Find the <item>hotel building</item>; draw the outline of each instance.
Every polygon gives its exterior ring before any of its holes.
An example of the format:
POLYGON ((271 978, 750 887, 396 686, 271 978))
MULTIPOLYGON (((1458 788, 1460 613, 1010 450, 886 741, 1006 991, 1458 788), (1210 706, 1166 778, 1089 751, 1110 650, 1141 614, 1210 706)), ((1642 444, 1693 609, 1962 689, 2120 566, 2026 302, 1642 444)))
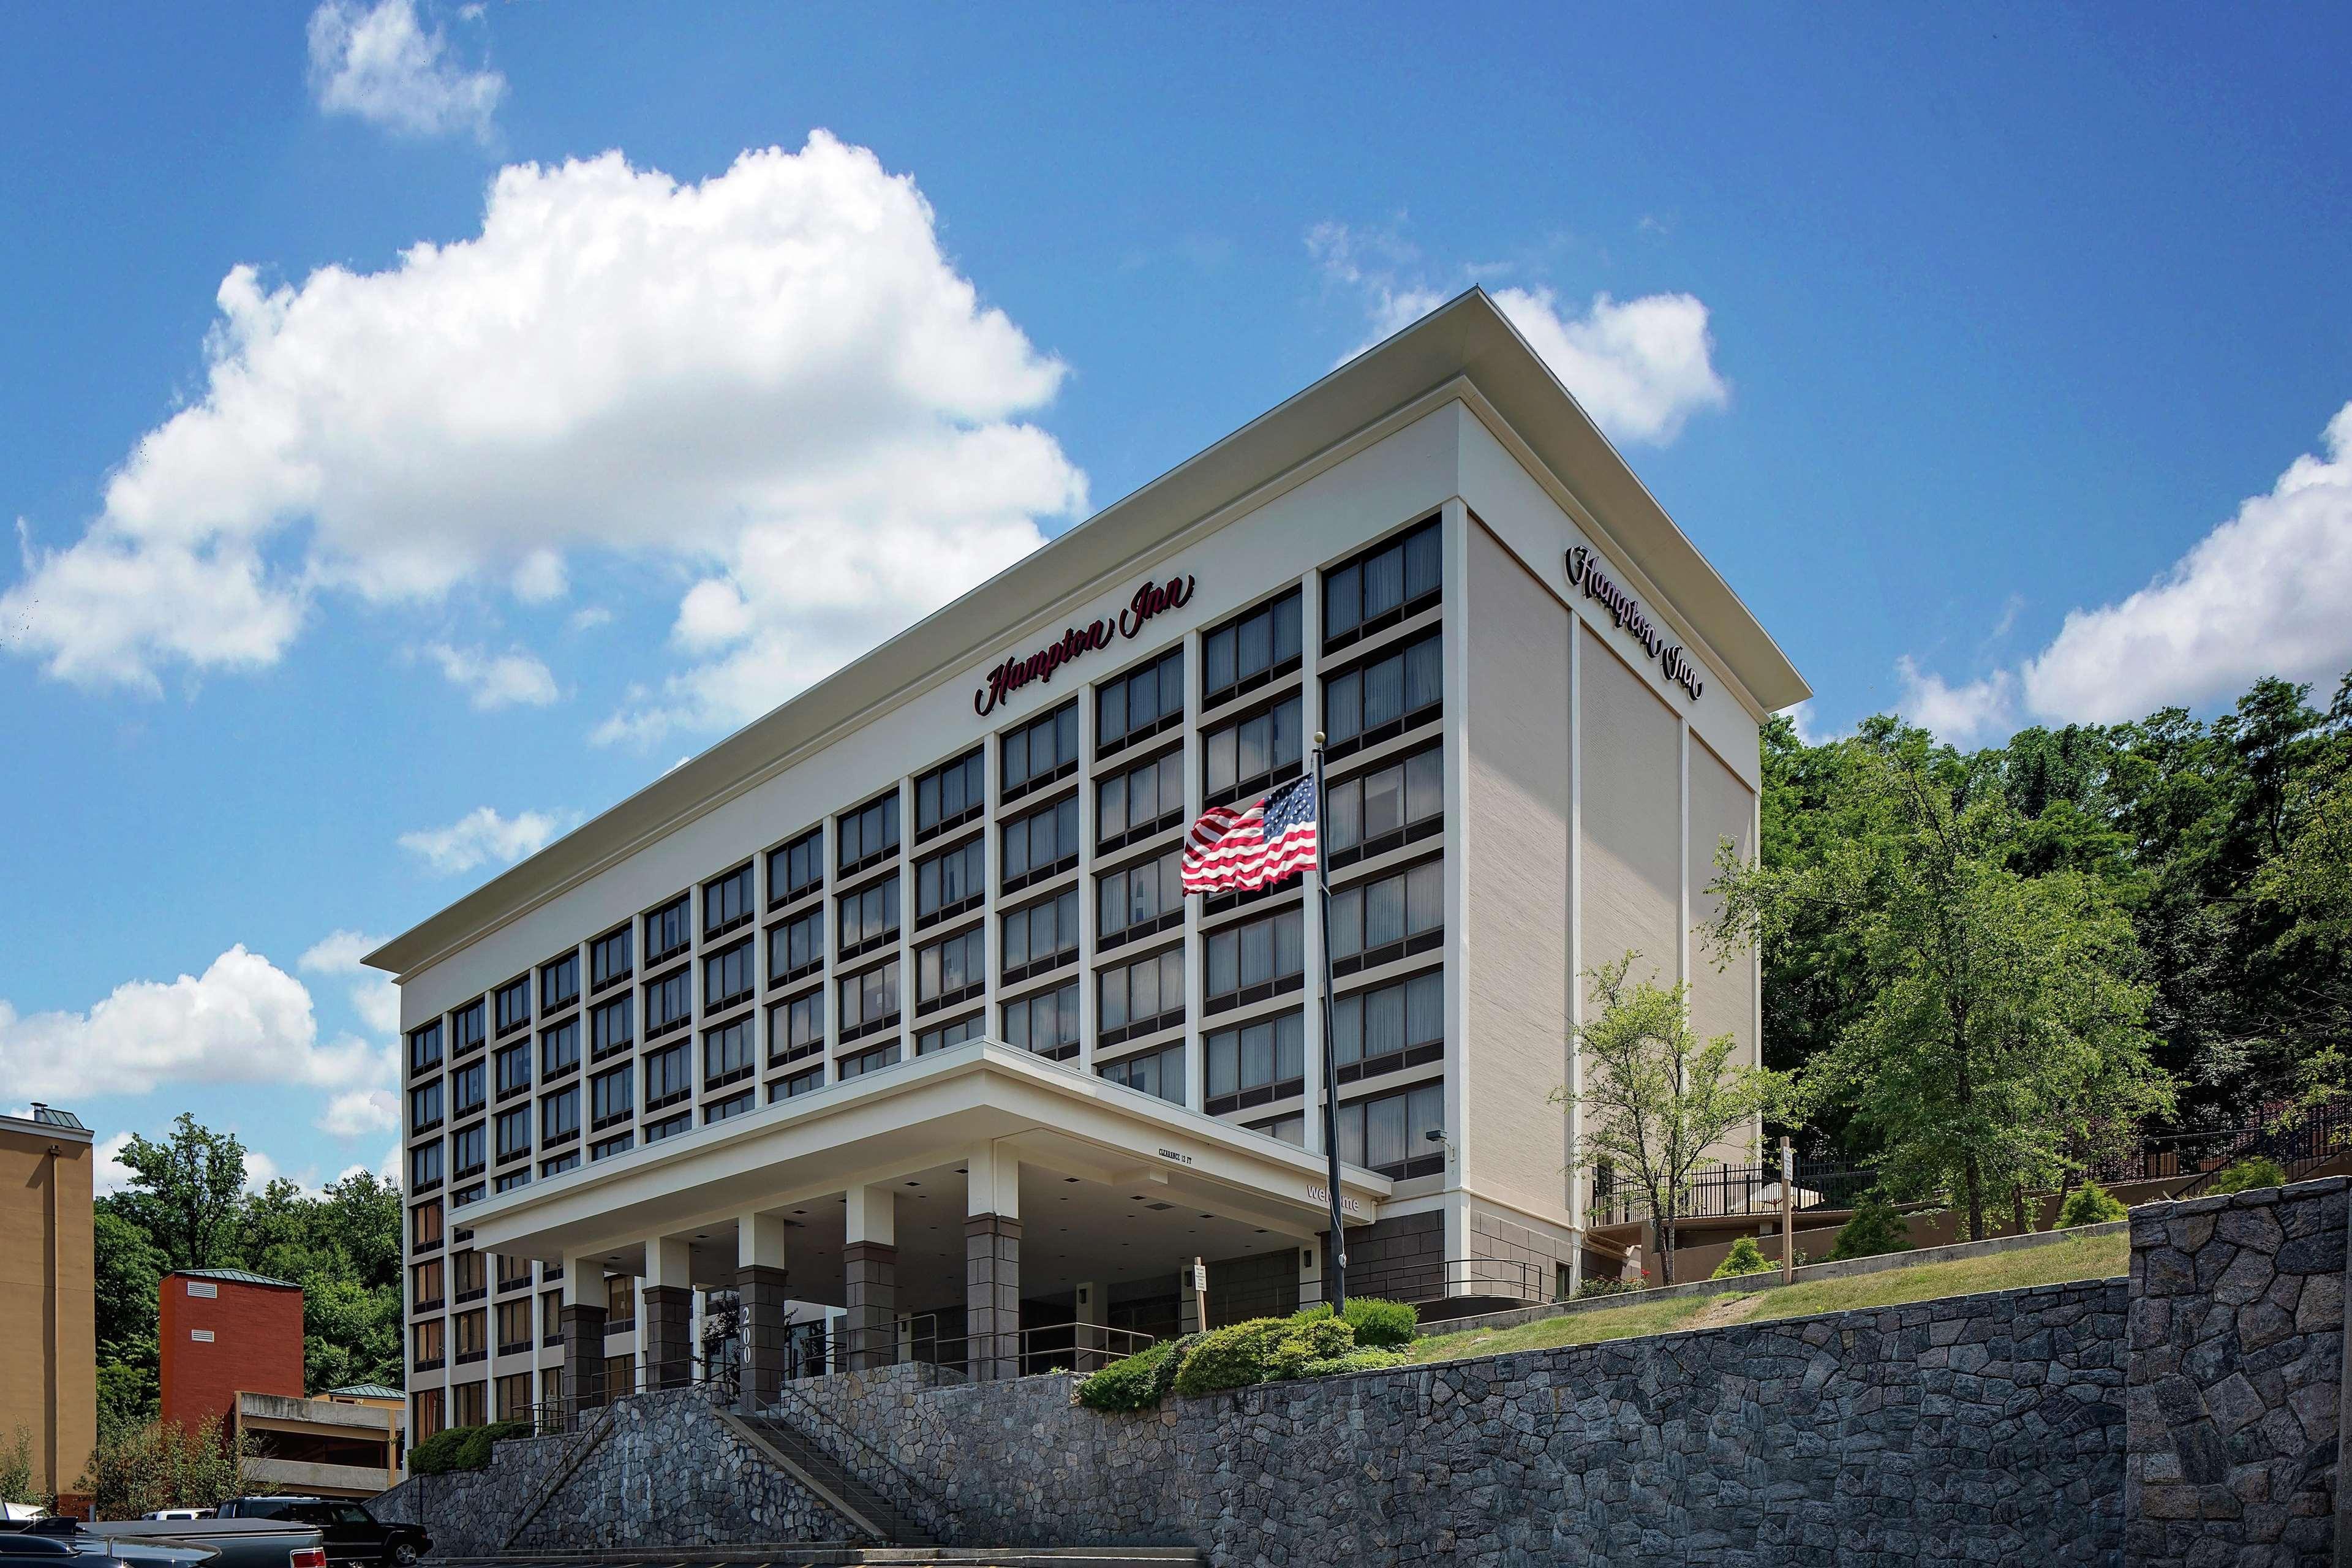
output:
POLYGON ((1718 844, 1753 849, 1761 720, 1809 693, 1785 657, 1483 292, 1472 292, 1398 334, 392 942, 368 960, 399 977, 405 1035, 411 1436, 701 1373, 705 1344, 758 1400, 801 1367, 921 1357, 992 1377, 1122 1349, 1197 1321, 1196 1258, 1212 1322, 1319 1298, 1328 1225, 1318 1098, 1326 1033, 1316 958, 1329 941, 1349 1289, 1447 1306, 1554 1297, 1587 1266, 1576 1113, 1552 1094, 1576 1079, 1580 970, 1633 950, 1639 972, 1690 982, 1697 1026, 1757 1050, 1759 993, 1752 959, 1719 970, 1696 940, 1718 844), (1180 896, 1179 844, 1204 806, 1255 799, 1307 768, 1325 733, 1330 931, 1307 878, 1255 895, 1180 896))

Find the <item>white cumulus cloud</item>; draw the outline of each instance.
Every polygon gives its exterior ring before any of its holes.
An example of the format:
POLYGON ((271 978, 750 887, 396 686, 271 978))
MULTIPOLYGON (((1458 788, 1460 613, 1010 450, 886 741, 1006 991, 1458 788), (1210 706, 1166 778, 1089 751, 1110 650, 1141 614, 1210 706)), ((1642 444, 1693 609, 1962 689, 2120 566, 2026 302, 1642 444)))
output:
POLYGON ((509 818, 488 805, 477 808, 446 826, 415 831, 400 836, 399 845, 422 858, 432 870, 444 875, 458 874, 489 862, 506 866, 534 853, 579 821, 577 813, 548 813, 526 809, 509 818))
MULTIPOLYGON (((2321 685, 2325 697, 2352 663, 2352 403, 2326 424, 2320 453, 2297 456, 2266 493, 2250 498, 2149 584, 2116 603, 2069 611, 2052 642, 2015 669, 2003 668, 1955 688, 1906 656, 1897 663, 1904 715, 1956 742, 1998 739, 1998 730, 2022 713, 2045 723, 2112 723, 2136 719, 2167 706, 2195 707, 2233 695, 2266 675, 2321 685)), ((2012 596, 1994 637, 2009 629, 2019 604, 2012 596)))
POLYGON ((399 995, 397 986, 391 977, 367 971, 362 961, 365 954, 382 945, 384 939, 352 931, 339 929, 307 950, 297 961, 298 969, 310 973, 360 977, 350 990, 350 1000, 362 1023, 375 1035, 388 1037, 397 1032, 399 1025, 399 995))
POLYGON ((115 1094, 145 1094, 165 1084, 271 1082, 342 1089, 381 1076, 384 1053, 363 1040, 345 1037, 321 1044, 310 994, 302 984, 240 944, 221 954, 202 975, 125 983, 85 1012, 59 1011, 20 1016, 10 1004, 0 1000, 0 1080, 26 1097, 62 1102, 115 1094))
POLYGON ((420 137, 468 133, 485 143, 492 138, 494 114, 508 88, 503 75, 492 69, 468 68, 460 62, 445 34, 422 25, 412 0, 380 0, 373 5, 331 0, 315 9, 308 24, 309 72, 314 100, 324 113, 352 115, 399 134, 420 137))
POLYGON ((131 1136, 126 1130, 107 1139, 96 1145, 93 1171, 94 1195, 102 1197, 125 1191, 134 1184, 135 1173, 122 1162, 121 1157, 131 1136))
MULTIPOLYGON (((1604 291, 1580 311, 1546 287, 1503 287, 1491 290, 1495 303, 1612 439, 1652 445, 1671 443, 1693 414, 1726 407, 1730 390, 1715 365, 1708 309, 1690 293, 1660 293, 1621 301, 1604 291)), ((1364 293, 1371 331, 1362 349, 1392 334, 1444 303, 1448 292, 1412 279, 1418 254, 1392 234, 1360 232, 1328 222, 1310 231, 1308 247, 1331 279, 1364 293)))
POLYGON ((564 563, 586 552, 668 567, 681 583, 673 670, 653 677, 598 729, 600 739, 649 742, 678 731, 706 734, 754 717, 1043 542, 1041 521, 1084 510, 1086 478, 1029 416, 1049 404, 1066 375, 941 253, 931 209, 910 178, 886 171, 875 155, 817 132, 799 152, 755 151, 698 184, 631 166, 620 154, 500 171, 477 237, 414 246, 381 272, 330 267, 276 289, 242 265, 223 281, 203 395, 142 439, 107 484, 102 510, 72 543, 27 549, 24 577, 0 598, 0 617, 55 678, 157 692, 163 670, 252 669, 281 659, 328 595, 413 605, 465 586, 533 602, 562 591, 564 563))
POLYGON ((461 649, 446 644, 428 645, 425 652, 438 665, 446 679, 469 693, 473 708, 486 712, 515 705, 545 706, 557 701, 558 689, 552 674, 541 659, 520 647, 500 655, 478 649, 461 649))
POLYGON ((317 1123, 320 1129, 335 1136, 348 1138, 396 1130, 399 1123, 399 1102, 394 1093, 382 1088, 349 1091, 334 1096, 317 1123))

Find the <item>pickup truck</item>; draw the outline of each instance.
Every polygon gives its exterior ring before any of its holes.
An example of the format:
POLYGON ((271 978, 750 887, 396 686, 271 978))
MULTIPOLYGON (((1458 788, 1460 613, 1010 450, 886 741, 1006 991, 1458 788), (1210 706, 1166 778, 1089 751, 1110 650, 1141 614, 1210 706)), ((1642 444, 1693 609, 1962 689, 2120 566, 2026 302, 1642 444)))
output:
POLYGON ((425 1530, 414 1525, 379 1522, 361 1502, 309 1496, 285 1495, 237 1498, 223 1503, 218 1510, 220 1519, 275 1520, 313 1526, 320 1531, 330 1564, 380 1563, 386 1568, 412 1568, 432 1545, 425 1530))
POLYGON ((47 1518, 28 1522, 0 1525, 0 1568, 98 1568, 111 1563, 136 1568, 328 1568, 321 1531, 315 1527, 278 1521, 134 1521, 86 1523, 69 1519, 47 1518))

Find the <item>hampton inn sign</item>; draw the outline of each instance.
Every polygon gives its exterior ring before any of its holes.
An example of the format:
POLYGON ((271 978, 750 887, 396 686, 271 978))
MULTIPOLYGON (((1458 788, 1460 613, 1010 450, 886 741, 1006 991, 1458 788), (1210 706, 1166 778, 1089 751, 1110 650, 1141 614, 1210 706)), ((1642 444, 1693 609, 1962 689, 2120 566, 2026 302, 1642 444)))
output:
POLYGON ((1034 681, 1047 683, 1062 666, 1117 640, 1135 638, 1150 620, 1165 610, 1183 607, 1192 597, 1195 579, 1189 575, 1162 584, 1148 583, 1138 588, 1129 605, 1114 618, 1097 618, 1081 626, 1067 627, 1058 639, 1025 658, 1009 658, 987 673, 986 685, 975 690, 973 703, 976 714, 985 717, 1010 693, 1034 681))
POLYGON ((1589 547, 1580 544, 1566 552, 1566 574, 1570 588, 1581 588, 1586 597, 1599 601, 1610 613, 1613 623, 1641 644, 1650 658, 1660 661, 1664 677, 1680 687, 1696 701, 1705 688, 1699 671, 1680 645, 1671 645, 1641 608, 1638 602, 1600 570, 1589 547))

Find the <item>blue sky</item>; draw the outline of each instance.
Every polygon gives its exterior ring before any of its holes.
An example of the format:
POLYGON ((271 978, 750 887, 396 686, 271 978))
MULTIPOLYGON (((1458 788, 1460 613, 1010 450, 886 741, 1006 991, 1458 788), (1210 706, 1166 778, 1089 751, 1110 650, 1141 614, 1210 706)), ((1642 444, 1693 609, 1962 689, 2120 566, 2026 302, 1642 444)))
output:
POLYGON ((393 1143, 384 995, 334 933, 392 933, 971 583, 1279 401, 1353 350, 1475 281, 1492 289, 1814 684, 1811 733, 1898 708, 1958 740, 1998 739, 2015 724, 2214 705, 2266 670, 2333 685, 2352 647, 2352 235, 2347 189, 2352 17, 2341 9, 2006 9, 1877 15, 1739 7, 1657 20, 1605 11, 939 9, 331 3, 114 17, 19 7, 0 22, 0 119, 10 152, 0 253, 0 499, 19 546, 0 566, 0 791, 16 827, 0 848, 0 1100, 69 1104, 110 1138, 190 1109, 310 1181, 382 1163, 393 1143))

